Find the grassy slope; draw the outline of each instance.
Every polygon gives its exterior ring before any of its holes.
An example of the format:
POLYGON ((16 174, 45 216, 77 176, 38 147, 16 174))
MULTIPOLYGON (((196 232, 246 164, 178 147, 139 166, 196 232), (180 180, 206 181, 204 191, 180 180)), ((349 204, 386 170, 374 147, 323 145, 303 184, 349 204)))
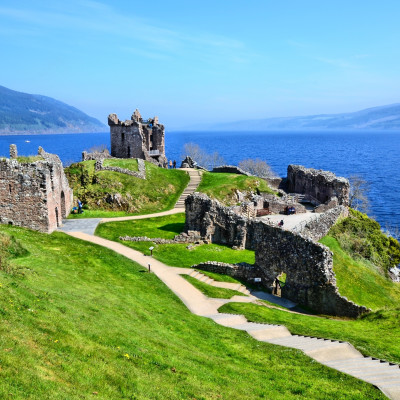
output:
MULTIPOLYGON (((149 213, 163 211, 173 208, 177 200, 189 181, 189 177, 184 171, 163 169, 146 162, 146 180, 139 179, 128 175, 110 171, 104 171, 94 172, 94 161, 86 161, 72 165, 66 169, 70 184, 74 191, 74 195, 90 208, 82 214, 76 214, 69 216, 72 218, 105 217, 146 214, 149 213), (109 204, 104 200, 108 193, 112 194, 121 193, 126 203, 121 207, 109 204)), ((134 170, 137 166, 137 160, 112 160, 112 165, 134 170)))
POLYGON ((306 335, 348 341, 364 354, 394 362, 400 363, 400 347, 398 341, 400 334, 400 327, 398 322, 400 317, 400 308, 393 310, 382 310, 374 313, 368 314, 356 320, 338 320, 291 313, 252 304, 234 303, 230 303, 221 307, 219 311, 245 315, 248 320, 255 322, 260 322, 285 325, 292 334, 306 335))
POLYGON ((248 177, 243 175, 224 173, 218 173, 204 172, 202 176, 202 180, 197 190, 198 191, 206 194, 212 198, 216 199, 227 205, 232 205, 237 203, 234 193, 236 189, 242 191, 250 191, 254 192, 257 188, 262 192, 274 193, 263 179, 255 177, 248 177))
POLYGON ((376 267, 368 261, 360 259, 356 260, 343 250, 340 247, 336 239, 329 236, 326 236, 320 241, 331 249, 334 254, 333 260, 336 279, 340 294, 344 296, 358 304, 364 305, 374 310, 385 307, 398 307, 400 304, 400 285, 396 284, 389 279, 382 275, 376 267))
POLYGON ((185 275, 181 275, 189 282, 195 287, 208 297, 212 298, 229 299, 236 295, 240 296, 244 296, 244 294, 235 290, 215 287, 200 281, 195 278, 185 275))
POLYGON ((241 262, 254 263, 254 252, 247 250, 233 250, 228 247, 215 244, 197 246, 188 251, 187 244, 172 244, 158 245, 151 242, 136 242, 120 241, 119 236, 136 236, 159 237, 170 239, 183 230, 184 222, 184 214, 178 214, 172 216, 160 217, 142 220, 114 222, 99 225, 96 230, 96 235, 112 240, 120 242, 127 246, 148 254, 148 250, 150 246, 154 246, 153 257, 171 266, 184 267, 188 267, 202 262, 209 261, 232 262, 232 263, 241 262))
POLYGON ((30 254, 13 260, 13 265, 22 268, 19 275, 11 275, 0 272, 0 397, 18 399, 162 399, 293 399, 297 398, 318 399, 334 398, 347 399, 385 398, 382 394, 371 386, 314 362, 297 351, 282 348, 256 341, 243 332, 222 327, 205 318, 195 316, 152 274, 146 273, 134 263, 106 249, 57 233, 47 235, 17 228, 1 226, 0 231, 10 233, 19 238, 30 254))

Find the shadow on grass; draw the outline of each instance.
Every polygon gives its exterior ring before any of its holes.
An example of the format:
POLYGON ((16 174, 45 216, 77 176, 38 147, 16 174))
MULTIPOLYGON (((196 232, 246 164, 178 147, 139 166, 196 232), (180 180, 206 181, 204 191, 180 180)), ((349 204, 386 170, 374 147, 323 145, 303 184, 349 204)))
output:
POLYGON ((185 224, 183 223, 171 223, 158 227, 159 231, 160 230, 171 232, 173 232, 177 234, 179 234, 183 232, 185 224))

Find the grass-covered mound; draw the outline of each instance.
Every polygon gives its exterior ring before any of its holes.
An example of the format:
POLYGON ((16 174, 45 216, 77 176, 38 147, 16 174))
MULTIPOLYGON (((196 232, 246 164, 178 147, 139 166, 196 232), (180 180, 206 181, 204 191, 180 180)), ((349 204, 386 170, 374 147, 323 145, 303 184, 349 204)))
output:
POLYGON ((188 244, 156 244, 152 242, 140 242, 120 241, 119 236, 146 236, 150 238, 158 238, 173 239, 174 236, 182 232, 184 227, 185 215, 183 213, 168 216, 137 220, 113 222, 101 224, 97 227, 95 234, 110 240, 116 241, 149 255, 149 247, 154 246, 153 257, 171 266, 182 267, 187 267, 207 261, 216 261, 230 263, 246 262, 252 264, 255 262, 255 258, 254 251, 246 250, 234 250, 227 246, 215 244, 201 244, 188 249, 188 244))
POLYGON ((253 304, 235 303, 228 303, 220 308, 219 312, 224 312, 236 314, 243 314, 249 321, 256 322, 285 325, 292 334, 313 336, 331 339, 347 341, 354 345, 359 351, 366 355, 387 360, 396 363, 400 363, 400 347, 398 341, 400 334, 400 327, 399 323, 400 315, 400 308, 389 310, 382 310, 364 315, 356 320, 342 320, 291 313, 274 308, 270 308, 253 304))
POLYGON ((256 192, 257 188, 260 192, 275 193, 268 185, 265 180, 257 177, 226 173, 221 173, 203 172, 202 179, 197 191, 207 194, 210 197, 219 201, 228 206, 236 204, 238 202, 234 191, 238 190, 244 193, 256 192))
POLYGON ((340 222, 331 228, 328 234, 333 237, 336 238, 341 248, 353 256, 354 258, 368 260, 380 269, 385 275, 389 269, 400 264, 400 245, 397 240, 383 233, 378 222, 368 217, 367 215, 355 210, 350 209, 349 217, 344 219, 340 222))
POLYGON ((0 231, 14 236, 29 253, 11 260, 12 264, 22 270, 23 274, 11 275, 0 270, 0 398, 27 399, 192 399, 296 399, 300 398, 315 399, 339 398, 346 399, 385 398, 378 390, 369 385, 314 362, 297 351, 258 342, 245 333, 216 325, 212 320, 192 315, 176 296, 152 274, 143 272, 143 268, 110 250, 58 233, 47 235, 20 228, 1 226, 0 231))
POLYGON ((374 310, 386 307, 394 308, 400 306, 400 285, 393 282, 387 276, 387 269, 400 262, 400 246, 397 241, 381 232, 379 224, 358 211, 350 210, 350 216, 332 227, 327 236, 321 239, 321 243, 326 245, 334 252, 333 263, 339 293, 358 304, 364 305, 374 310))
MULTIPOLYGON (((83 214, 72 214, 70 218, 93 217, 105 217, 143 214, 167 210, 173 207, 189 181, 189 177, 184 171, 163 169, 146 162, 146 179, 144 180, 125 174, 106 170, 100 171, 95 171, 95 161, 87 161, 74 164, 65 169, 70 185, 74 191, 74 195, 81 200, 84 205, 85 210, 83 214)), ((114 159, 105 161, 105 165, 137 171, 137 160, 131 159, 114 159)))

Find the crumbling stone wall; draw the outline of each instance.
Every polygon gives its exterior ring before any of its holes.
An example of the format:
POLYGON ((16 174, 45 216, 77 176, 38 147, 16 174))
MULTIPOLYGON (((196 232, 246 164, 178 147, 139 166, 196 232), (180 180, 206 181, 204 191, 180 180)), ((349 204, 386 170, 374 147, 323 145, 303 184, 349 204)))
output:
POLYGON ((98 151, 91 152, 83 151, 82 154, 82 161, 86 161, 93 160, 99 161, 110 158, 113 158, 110 154, 108 150, 109 149, 105 149, 101 151, 98 151))
POLYGON ((164 125, 160 124, 157 117, 147 120, 143 120, 138 110, 135 110, 130 120, 123 121, 119 120, 116 114, 110 114, 108 117, 108 125, 110 126, 111 146, 111 156, 121 158, 138 158, 154 162, 163 167, 167 167, 167 160, 165 156, 165 140, 164 142, 165 130, 164 125))
POLYGON ((232 277, 238 279, 250 282, 254 281, 255 278, 260 278, 263 274, 261 270, 255 265, 245 263, 231 264, 221 262, 211 261, 206 262, 191 266, 192 269, 199 269, 205 271, 227 275, 232 277))
POLYGON ((339 205, 348 206, 349 204, 349 183, 347 179, 342 177, 338 177, 334 174, 332 172, 308 168, 298 165, 289 165, 287 171, 287 189, 289 192, 302 194, 314 197, 316 199, 321 203, 329 202, 334 197, 336 197, 339 205))
MULTIPOLYGON (((286 284, 282 290, 282 296, 293 301, 309 307, 320 313, 354 317, 368 310, 355 304, 339 294, 333 270, 333 257, 331 252, 327 247, 315 242, 310 238, 297 233, 290 232, 257 219, 249 219, 243 216, 236 215, 231 208, 222 206, 218 201, 212 200, 203 194, 196 193, 185 199, 186 215, 185 230, 198 231, 201 237, 209 242, 221 243, 241 249, 246 248, 255 250, 256 260, 255 264, 260 270, 263 285, 270 289, 273 285, 275 278, 283 272, 287 274, 286 284)), ((314 234, 312 224, 308 228, 308 233, 316 239, 344 211, 341 207, 336 210, 332 210, 324 219, 320 219, 321 229, 316 229, 314 234)))
MULTIPOLYGON (((0 159, 0 222, 28 228, 49 233, 56 229, 62 223, 62 219, 67 217, 71 209, 73 195, 64 172, 59 156, 47 153, 40 147, 38 153, 40 159, 34 162, 21 163, 14 159, 0 159)), ((17 151, 16 146, 11 148, 11 156, 17 151)))

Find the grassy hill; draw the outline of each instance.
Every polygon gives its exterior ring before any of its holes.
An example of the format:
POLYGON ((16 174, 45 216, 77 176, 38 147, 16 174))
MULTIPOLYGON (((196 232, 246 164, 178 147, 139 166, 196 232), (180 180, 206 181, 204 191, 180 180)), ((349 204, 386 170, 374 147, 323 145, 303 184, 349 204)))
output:
POLYGON ((210 197, 219 201, 228 206, 233 205, 238 203, 235 193, 236 189, 244 193, 254 192, 258 189, 260 192, 275 193, 268 185, 265 180, 258 177, 227 173, 220 173, 204 172, 202 176, 202 180, 197 190, 198 191, 206 194, 210 197))
MULTIPOLYGON (((74 195, 82 201, 86 209, 82 215, 71 215, 71 218, 88 217, 105 217, 143 214, 167 210, 173 207, 189 181, 189 177, 184 171, 163 169, 146 162, 146 180, 120 173, 106 170, 100 171, 95 171, 95 161, 87 161, 74 164, 65 169, 70 185, 74 191, 74 195)), ((114 159, 105 161, 105 165, 120 167, 137 171, 137 161, 133 159, 114 159)))
POLYGON ((0 398, 25 399, 191 399, 296 399, 300 398, 315 399, 337 398, 348 399, 385 398, 378 390, 369 385, 314 362, 300 352, 256 341, 244 332, 222 327, 207 319, 192 315, 175 295, 152 274, 146 273, 142 267, 111 251, 58 233, 47 235, 20 228, 0 226, 0 234, 19 244, 20 251, 7 251, 12 268, 7 271, 0 269, 0 398))
POLYGON ((87 115, 76 108, 59 101, 52 98, 40 95, 35 95, 14 91, 0 85, 0 134, 53 133, 94 132, 105 132, 107 127, 96 119, 87 115))

